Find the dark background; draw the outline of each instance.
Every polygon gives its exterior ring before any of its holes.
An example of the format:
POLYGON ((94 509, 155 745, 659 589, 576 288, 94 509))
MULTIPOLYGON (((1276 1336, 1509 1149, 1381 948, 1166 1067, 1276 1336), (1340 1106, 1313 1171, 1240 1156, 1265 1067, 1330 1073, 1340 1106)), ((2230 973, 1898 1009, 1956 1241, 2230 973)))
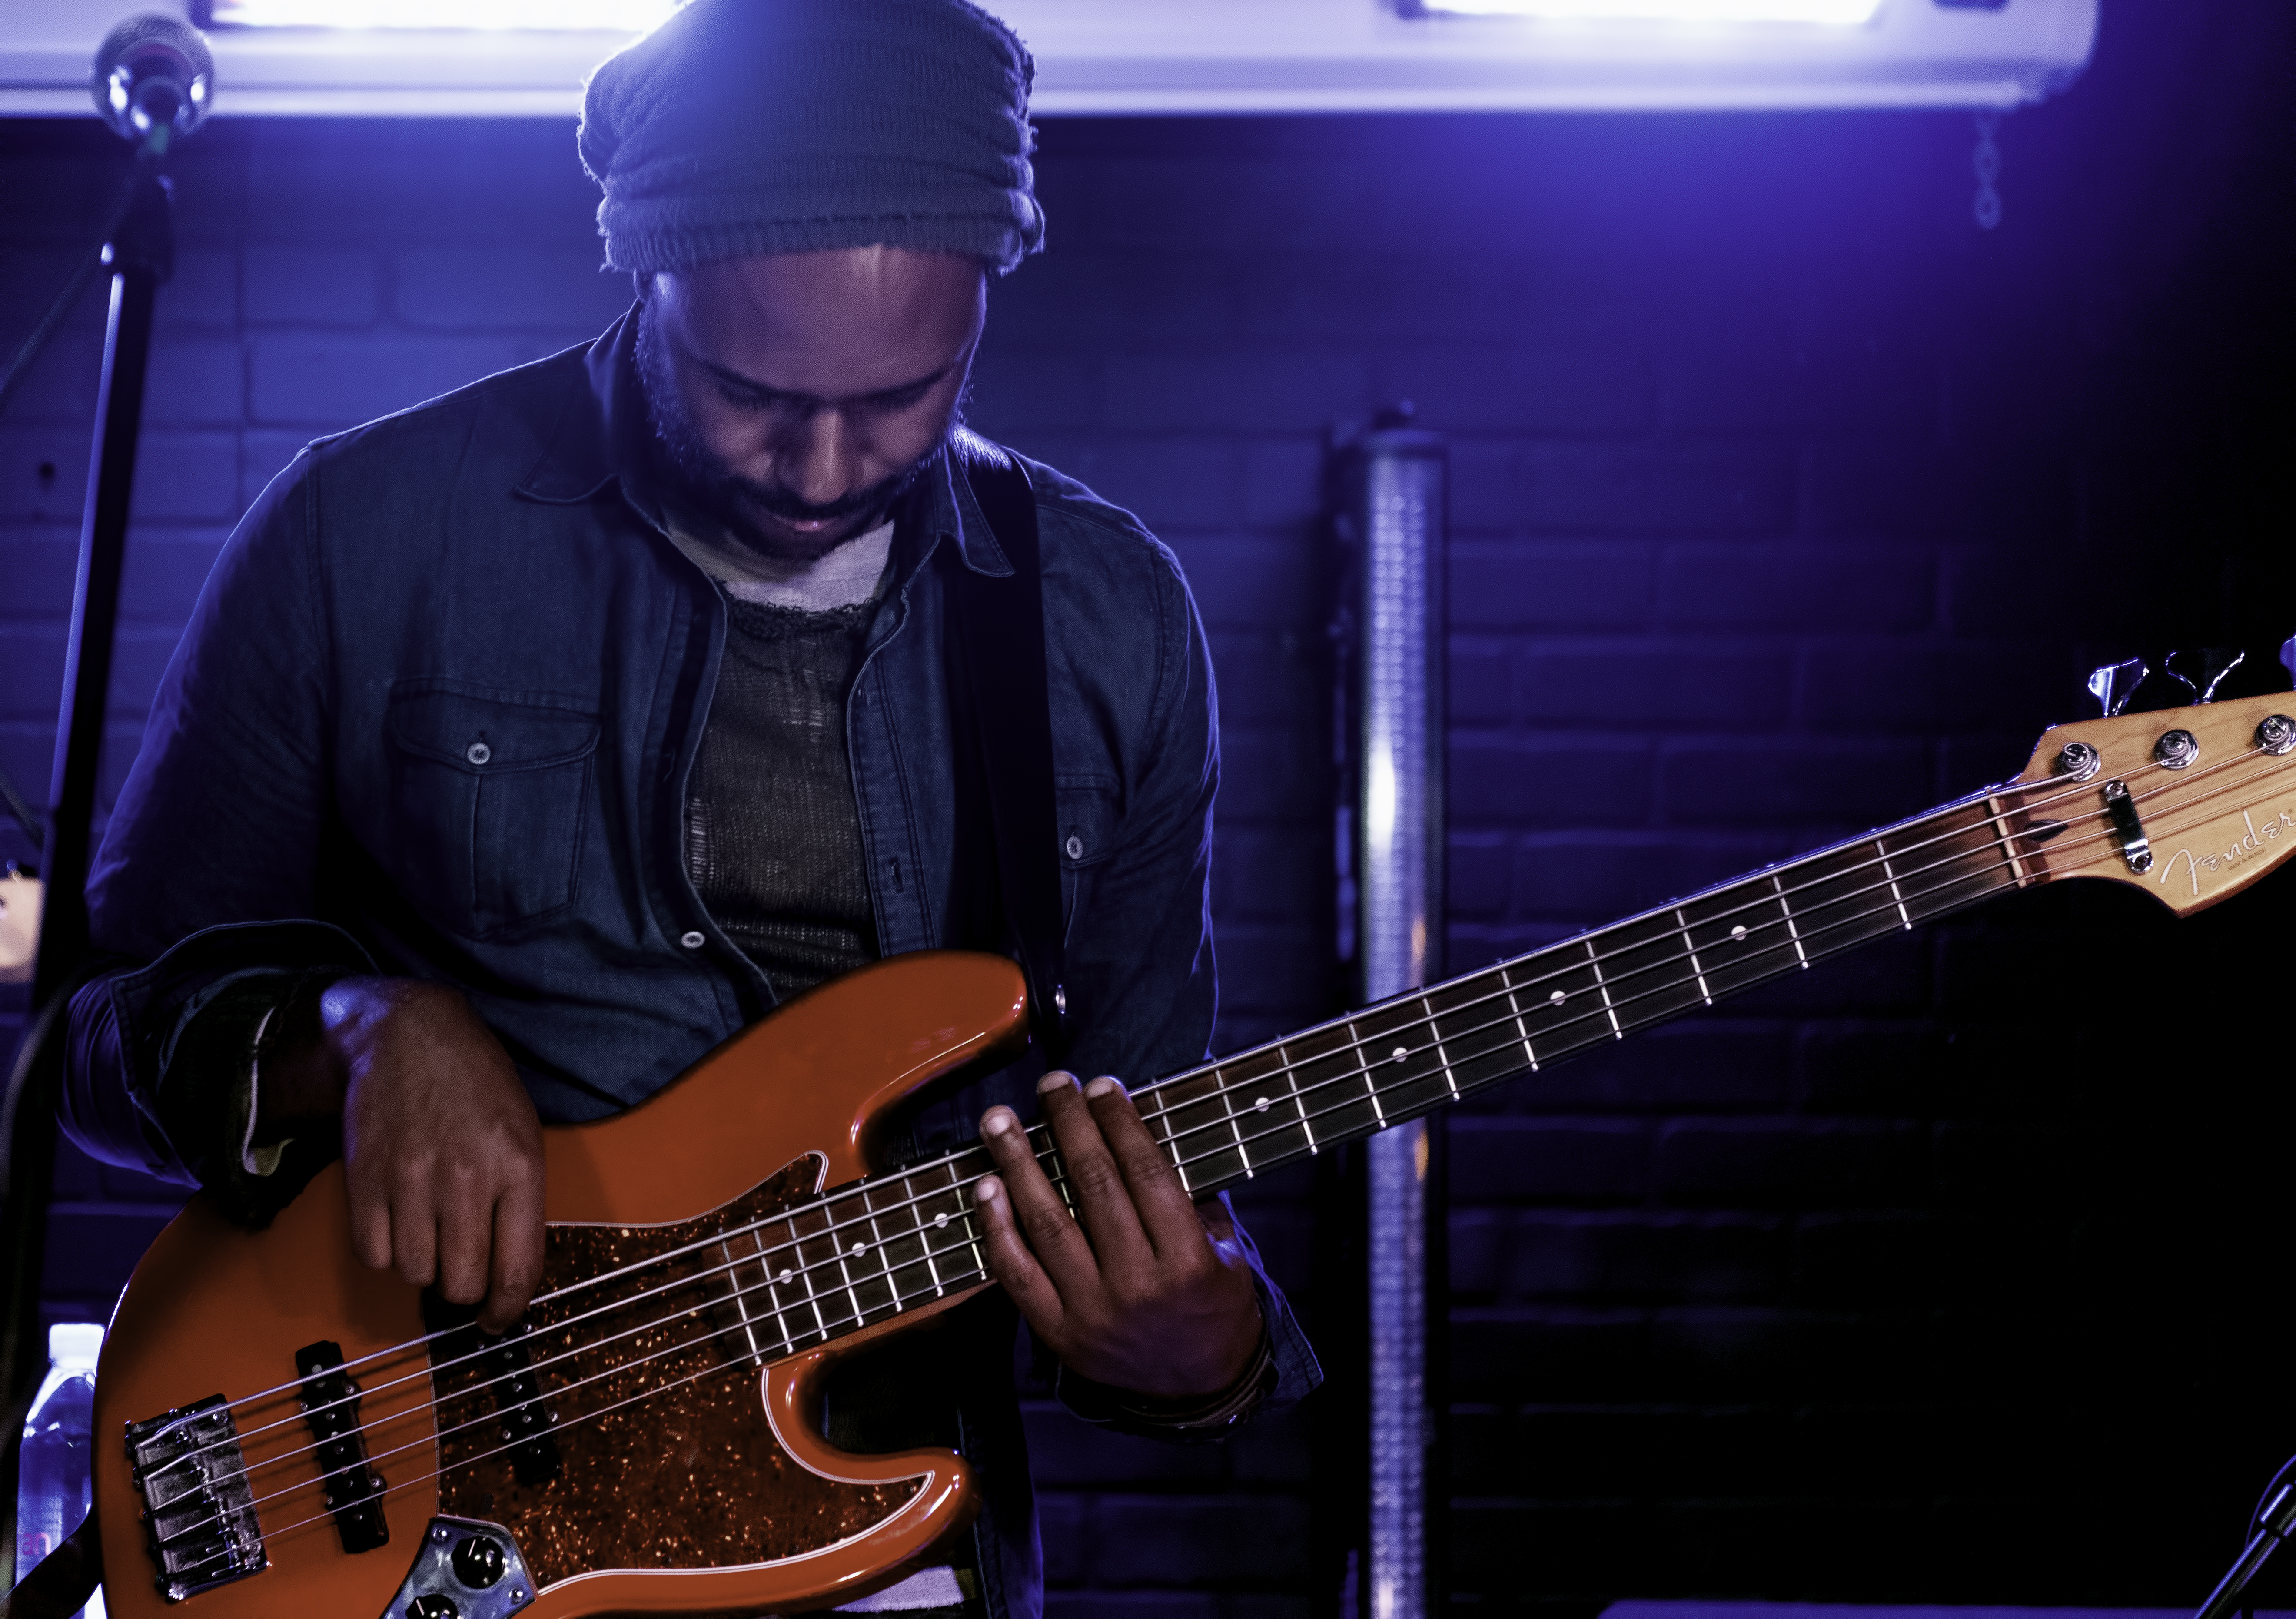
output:
MULTIPOLYGON (((2066 95, 2003 121, 2000 228, 1975 227, 1967 113, 1046 121, 1040 173, 1052 249, 996 289, 972 419, 1139 511, 1184 558, 1216 643, 1227 749, 1216 884, 1228 1048, 1330 1010, 1330 780, 1319 476, 1328 431, 1403 397, 1454 446, 1451 968, 1465 969, 2013 773, 2046 723, 2084 715, 2092 664, 2201 641, 2270 649, 2296 628, 2292 590, 2292 12, 2277 0, 2108 0, 2095 65, 2066 95)), ((1456 1605, 1589 1612, 1611 1597, 1685 1595, 2195 1605, 2237 1547, 2250 1500, 2296 1440, 2287 1383, 2292 882, 2178 925, 2128 889, 2077 885, 2019 896, 1516 1087, 1452 1128, 1450 1582, 1456 1605)), ((305 440, 586 338, 619 310, 565 124, 222 119, 181 154, 179 274, 163 293, 114 699, 107 801, 197 585, 242 507, 305 440)), ((1308 1612, 1310 1409, 1213 1451, 1136 1446, 1032 1412, 1056 1611, 1175 1619, 1308 1612)), ((37 798, 46 779, 101 330, 93 297, 0 426, 0 765, 37 798)), ((0 337, 12 346, 92 223, 124 151, 89 122, 0 121, 0 337)), ((99 1316, 175 1194, 65 1153, 48 1276, 55 1314, 99 1316)), ((1313 1321, 1308 1182, 1297 1175, 1241 1200, 1313 1321)))

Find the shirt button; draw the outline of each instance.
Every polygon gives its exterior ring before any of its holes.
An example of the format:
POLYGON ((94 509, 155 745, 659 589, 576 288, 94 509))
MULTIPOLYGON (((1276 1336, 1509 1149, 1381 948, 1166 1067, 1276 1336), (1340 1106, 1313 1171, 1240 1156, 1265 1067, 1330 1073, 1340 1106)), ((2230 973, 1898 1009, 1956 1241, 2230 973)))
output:
POLYGON ((1084 845, 1080 838, 1071 835, 1066 841, 1064 847, 1068 857, 1073 860, 1081 858, 1084 853, 1084 845))
POLYGON ((698 930, 689 930, 681 936, 679 942, 684 948, 690 950, 701 949, 707 942, 705 936, 698 930))
POLYGON ((491 749, 484 741, 472 743, 465 752, 465 757, 472 765, 485 765, 491 758, 491 749))

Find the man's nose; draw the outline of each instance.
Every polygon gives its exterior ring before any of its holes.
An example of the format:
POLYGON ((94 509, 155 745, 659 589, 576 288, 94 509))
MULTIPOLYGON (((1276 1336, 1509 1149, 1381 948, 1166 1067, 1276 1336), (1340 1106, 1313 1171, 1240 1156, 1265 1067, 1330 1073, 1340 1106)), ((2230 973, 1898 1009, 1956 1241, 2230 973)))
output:
POLYGON ((808 504, 822 505, 839 500, 857 487, 857 466, 858 447, 849 422, 840 411, 824 410, 812 413, 793 429, 779 456, 778 482, 808 504))

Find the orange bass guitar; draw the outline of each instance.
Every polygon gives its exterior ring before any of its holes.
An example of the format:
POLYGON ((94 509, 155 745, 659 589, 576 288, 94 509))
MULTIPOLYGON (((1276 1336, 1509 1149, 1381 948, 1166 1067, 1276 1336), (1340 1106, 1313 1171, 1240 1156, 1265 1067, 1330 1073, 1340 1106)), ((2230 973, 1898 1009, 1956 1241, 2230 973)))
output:
MULTIPOLYGON (((142 1260, 113 1319, 96 1380, 95 1501, 110 1612, 118 1618, 390 1619, 799 1610, 838 1605, 905 1576, 974 1509, 967 1464, 946 1451, 856 1457, 829 1449, 814 1423, 824 1369, 883 1334, 906 1329, 987 1286, 968 1190, 988 1167, 979 1150, 878 1173, 872 1132, 897 1101, 941 1074, 1022 1044, 1026 1006, 1017 969, 997 957, 941 953, 897 957, 815 991, 734 1040, 651 1101, 608 1121, 547 1131, 547 1275, 523 1328, 499 1340, 426 1323, 419 1292, 352 1259, 340 1168, 321 1174, 267 1231, 236 1230, 196 1198, 142 1260)), ((2296 704, 2285 694, 2053 729, 2016 781, 1497 966, 1365 1009, 1139 1091, 1143 1113, 1197 1195, 1457 1100, 1852 946, 2018 887, 2080 875, 2130 882, 2187 913, 2251 883, 2296 846, 2296 704)))

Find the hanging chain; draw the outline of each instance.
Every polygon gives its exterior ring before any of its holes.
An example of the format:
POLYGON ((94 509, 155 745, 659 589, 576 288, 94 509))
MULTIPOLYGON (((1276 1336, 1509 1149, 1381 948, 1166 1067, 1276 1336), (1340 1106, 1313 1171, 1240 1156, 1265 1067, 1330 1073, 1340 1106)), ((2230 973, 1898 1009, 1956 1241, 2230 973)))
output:
POLYGON ((2000 224, 2003 211, 2002 199, 1997 186, 2001 168, 2001 155, 1996 138, 2000 122, 2000 113, 1987 110, 1975 114, 1977 139, 1972 157, 1972 168, 1977 184, 1972 203, 1972 220, 1980 230, 1991 231, 2000 224))

